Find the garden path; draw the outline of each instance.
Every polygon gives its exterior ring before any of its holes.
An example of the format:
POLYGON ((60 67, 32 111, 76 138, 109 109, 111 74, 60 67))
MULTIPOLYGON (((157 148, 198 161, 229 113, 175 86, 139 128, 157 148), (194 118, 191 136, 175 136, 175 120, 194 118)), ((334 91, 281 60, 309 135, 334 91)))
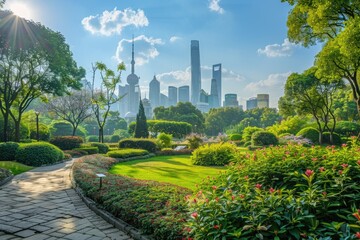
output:
POLYGON ((72 162, 68 162, 46 167, 40 167, 14 177, 10 183, 4 186, 0 187, 0 240, 16 239, 37 240, 69 239, 80 240, 98 240, 102 239, 127 240, 131 239, 128 235, 114 227, 98 216, 85 205, 75 191, 71 188, 70 177, 70 173, 72 162))

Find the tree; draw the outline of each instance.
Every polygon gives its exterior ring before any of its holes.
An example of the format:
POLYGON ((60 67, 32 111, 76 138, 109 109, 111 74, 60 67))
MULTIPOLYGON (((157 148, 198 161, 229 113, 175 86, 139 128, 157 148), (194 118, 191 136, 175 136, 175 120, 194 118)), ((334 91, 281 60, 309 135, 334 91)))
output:
POLYGON ((121 72, 125 69, 125 65, 121 62, 117 67, 117 71, 120 73, 116 75, 114 71, 108 69, 106 65, 100 62, 96 62, 92 67, 93 72, 91 97, 92 107, 99 129, 99 142, 104 142, 104 126, 106 122, 110 109, 111 105, 121 100, 122 96, 117 97, 115 94, 117 84, 121 82, 121 72), (100 71, 101 85, 100 89, 95 89, 95 79, 97 71, 100 71))
POLYGON ((0 109, 4 119, 4 141, 8 141, 8 136, 7 132, 10 116, 15 124, 15 140, 20 141, 20 123, 24 112, 33 100, 40 97, 45 99, 46 94, 62 95, 70 88, 77 88, 81 87, 80 80, 85 74, 84 68, 78 68, 72 57, 72 54, 62 35, 47 28, 39 23, 35 23, 18 17, 7 11, 0 11, 0 19, 2 23, 0 29, 0 109))
POLYGON ((220 132, 224 132, 227 127, 238 124, 241 120, 245 118, 245 114, 243 110, 237 107, 223 107, 225 108, 210 109, 210 110, 205 119, 206 133, 210 135, 215 136, 219 134, 220 132))
POLYGON ((136 123, 134 135, 135 138, 147 138, 149 137, 149 133, 147 125, 145 113, 142 101, 140 98, 139 109, 139 111, 136 117, 136 123))
POLYGON ((117 111, 109 111, 109 114, 108 119, 105 124, 104 129, 107 129, 109 134, 113 134, 115 130, 119 129, 123 129, 126 130, 127 128, 127 124, 126 120, 120 117, 120 113, 117 111))
POLYGON ((357 121, 359 120, 359 116, 357 110, 357 106, 353 99, 351 87, 347 85, 345 89, 340 89, 339 91, 335 93, 333 101, 334 101, 334 113, 338 121, 357 121))
POLYGON ((85 90, 79 91, 72 91, 69 95, 58 97, 51 99, 47 105, 47 109, 52 112, 56 115, 61 119, 68 122, 72 125, 73 130, 72 131, 72 136, 75 136, 76 130, 81 123, 87 118, 91 116, 90 108, 91 106, 91 98, 90 93, 85 90))

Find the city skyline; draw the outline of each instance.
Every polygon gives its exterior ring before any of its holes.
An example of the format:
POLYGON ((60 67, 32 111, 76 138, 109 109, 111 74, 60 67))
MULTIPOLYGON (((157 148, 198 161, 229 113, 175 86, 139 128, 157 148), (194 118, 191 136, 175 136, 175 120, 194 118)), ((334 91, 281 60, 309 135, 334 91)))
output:
POLYGON ((149 97, 149 84, 155 74, 161 85, 161 93, 166 94, 169 86, 178 87, 191 84, 189 47, 190 41, 195 39, 200 41, 201 82, 202 88, 210 94, 211 89, 212 65, 222 63, 222 101, 226 93, 234 93, 238 95, 240 104, 245 106, 247 98, 254 97, 259 93, 270 94, 270 107, 277 107, 278 98, 283 94, 283 86, 287 77, 293 72, 301 72, 310 67, 320 46, 307 49, 289 42, 287 38, 286 20, 290 7, 279 0, 262 1, 258 0, 247 1, 239 0, 200 0, 195 2, 188 0, 174 0, 165 2, 136 0, 130 2, 114 1, 101 2, 94 0, 64 1, 56 0, 49 2, 38 0, 6 0, 5 9, 12 9, 16 14, 37 21, 50 28, 63 34, 78 64, 87 70, 87 79, 90 79, 91 63, 101 61, 114 69, 119 61, 124 61, 128 69, 122 74, 122 85, 126 84, 126 77, 131 73, 131 44, 133 34, 136 47, 135 61, 141 92, 149 97))

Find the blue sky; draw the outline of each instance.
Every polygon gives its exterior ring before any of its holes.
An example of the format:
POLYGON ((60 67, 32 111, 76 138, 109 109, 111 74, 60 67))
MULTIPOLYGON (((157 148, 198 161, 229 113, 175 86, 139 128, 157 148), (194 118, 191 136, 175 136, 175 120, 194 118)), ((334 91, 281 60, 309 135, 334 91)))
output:
MULTIPOLYGON (((161 91, 166 94, 168 85, 177 86, 190 85, 190 40, 199 40, 202 71, 202 88, 209 93, 211 78, 211 65, 222 62, 223 72, 223 98, 225 93, 237 93, 241 104, 245 105, 245 100, 259 93, 270 93, 270 107, 277 107, 278 98, 283 94, 283 87, 288 75, 294 72, 301 72, 312 66, 316 54, 319 50, 319 46, 308 49, 290 43, 287 39, 286 19, 291 7, 279 0, 127 0, 53 0, 49 1, 39 0, 7 0, 5 8, 13 10, 18 15, 29 18, 63 34, 78 64, 87 70, 87 78, 91 80, 91 63, 101 61, 114 69, 119 61, 123 61, 129 66, 131 56, 131 37, 135 37, 136 66, 135 71, 139 77, 143 96, 148 92, 149 83, 155 73, 161 84, 161 91)), ((124 84, 130 69, 123 73, 124 84)))

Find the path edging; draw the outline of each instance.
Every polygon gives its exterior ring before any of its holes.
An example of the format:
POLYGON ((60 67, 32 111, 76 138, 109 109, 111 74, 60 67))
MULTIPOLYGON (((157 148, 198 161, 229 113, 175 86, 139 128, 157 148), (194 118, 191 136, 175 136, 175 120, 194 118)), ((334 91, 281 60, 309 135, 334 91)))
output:
POLYGON ((6 178, 1 181, 0 182, 0 187, 4 186, 5 185, 13 179, 14 175, 12 175, 6 178))

